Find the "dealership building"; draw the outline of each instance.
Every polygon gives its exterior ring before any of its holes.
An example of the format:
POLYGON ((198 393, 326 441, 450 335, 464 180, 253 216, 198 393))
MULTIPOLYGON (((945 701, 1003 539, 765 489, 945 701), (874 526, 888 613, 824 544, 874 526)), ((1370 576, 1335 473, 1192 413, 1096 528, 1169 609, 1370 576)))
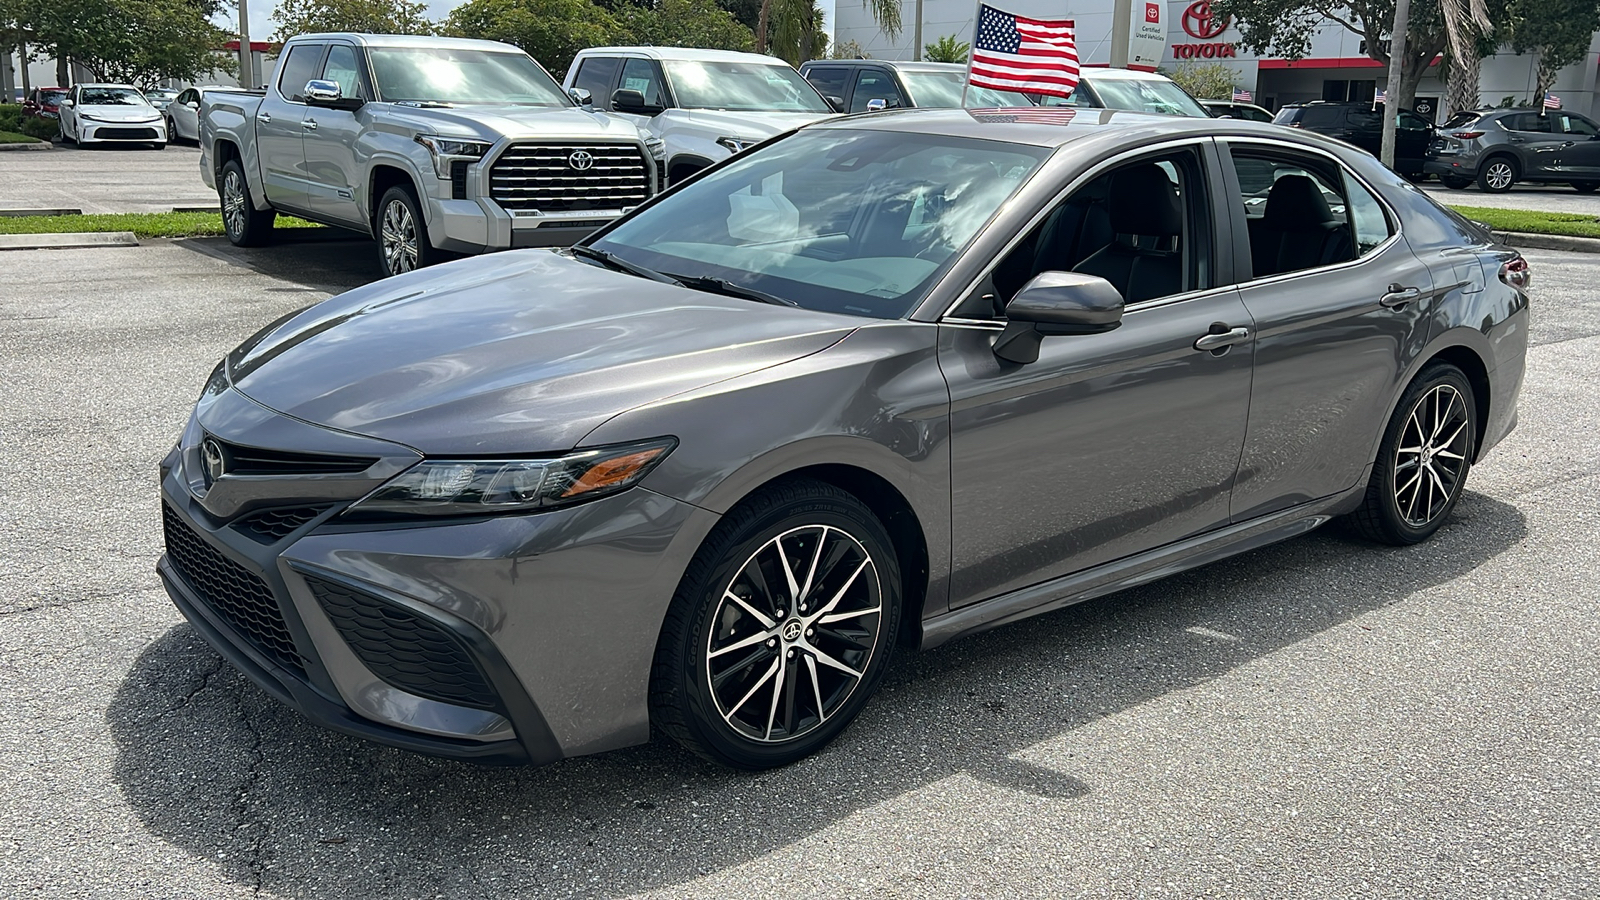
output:
MULTIPOLYGON (((1133 0, 1134 13, 1143 23, 1159 20, 1168 35, 1160 68, 1169 72, 1188 60, 1222 63, 1235 72, 1236 86, 1251 91, 1256 102, 1273 110, 1289 103, 1323 99, 1371 101, 1374 90, 1385 87, 1386 69, 1366 55, 1363 38, 1331 21, 1315 34, 1308 57, 1294 61, 1251 54, 1237 43, 1240 37, 1236 24, 1212 13, 1207 0, 1133 0)), ((992 4, 1018 15, 1039 18, 1071 18, 1075 23, 1079 58, 1087 66, 1110 64, 1114 0, 1082 0, 1072 3, 1047 0, 991 0, 992 4)), ((913 59, 912 4, 905 4, 906 29, 893 41, 882 33, 860 0, 841 0, 835 11, 835 42, 855 41, 873 58, 904 60, 913 59)), ((1506 97, 1519 104, 1536 100, 1537 57, 1504 52, 1482 61, 1479 89, 1480 103, 1499 106, 1506 97)), ((1600 58, 1599 34, 1583 61, 1560 71, 1552 90, 1566 109, 1590 115, 1600 113, 1596 84, 1600 58)), ((924 0, 923 43, 930 43, 948 34, 970 42, 977 4, 971 0, 924 0)), ((1444 68, 1437 60, 1418 87, 1416 109, 1423 116, 1441 120, 1444 91, 1444 68)))

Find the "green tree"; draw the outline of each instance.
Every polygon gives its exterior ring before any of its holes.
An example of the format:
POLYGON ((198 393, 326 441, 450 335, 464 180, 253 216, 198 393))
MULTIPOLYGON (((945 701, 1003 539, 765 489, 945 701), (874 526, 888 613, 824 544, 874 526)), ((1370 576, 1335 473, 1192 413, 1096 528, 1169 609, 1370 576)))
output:
POLYGON ((521 47, 559 78, 570 65, 577 52, 585 48, 627 41, 631 38, 615 15, 587 0, 470 0, 452 11, 445 24, 445 32, 455 36, 502 41, 521 47))
POLYGON ((866 59, 870 58, 864 47, 858 42, 854 40, 848 40, 834 45, 829 57, 835 59, 866 59))
POLYGON ((229 60, 213 51, 230 36, 209 21, 209 14, 216 10, 216 3, 185 0, 77 0, 67 5, 46 0, 24 0, 15 6, 17 21, 26 25, 30 52, 48 57, 69 58, 89 69, 96 79, 147 85, 166 78, 191 80, 217 69, 231 70, 229 60))
MULTIPOLYGON (((762 0, 755 30, 756 48, 758 52, 767 52, 769 42, 769 33, 777 22, 779 28, 791 27, 820 29, 818 12, 815 0, 762 0)), ((897 37, 902 29, 901 0, 862 0, 865 7, 884 34, 892 38, 897 37)))
POLYGON ((1592 0, 1510 0, 1508 7, 1510 46, 1517 54, 1536 53, 1539 60, 1537 83, 1533 98, 1536 103, 1551 87, 1559 70, 1584 59, 1596 30, 1600 30, 1600 4, 1592 0))
MULTIPOLYGON (((1253 52, 1293 59, 1302 59, 1309 53, 1312 36, 1330 21, 1363 38, 1367 56, 1387 67, 1391 64, 1388 39, 1395 12, 1395 0, 1212 0, 1212 15, 1233 17, 1241 33, 1240 45, 1253 52)), ((1412 105, 1418 83, 1435 57, 1445 48, 1447 39, 1439 0, 1417 0, 1411 4, 1405 58, 1401 60, 1400 94, 1392 99, 1404 108, 1412 105)))
POLYGON ((948 35, 940 38, 936 41, 925 45, 923 57, 926 61, 952 63, 967 63, 971 48, 970 42, 960 41, 956 35, 948 35))
POLYGON ((826 56, 829 40, 824 26, 825 14, 815 0, 805 0, 810 6, 809 13, 802 14, 797 11, 774 19, 770 28, 770 38, 766 51, 796 66, 807 60, 826 56))
POLYGON ((299 34, 336 31, 377 34, 432 34, 436 26, 426 17, 426 3, 406 0, 280 0, 271 17, 277 25, 273 40, 280 43, 299 34))
POLYGON ((1199 63, 1185 60, 1170 75, 1173 81, 1197 98, 1204 99, 1230 99, 1235 85, 1235 73, 1225 65, 1220 63, 1199 63))
POLYGON ((622 30, 631 35, 630 42, 649 45, 749 51, 754 46, 754 37, 750 29, 741 23, 728 11, 713 0, 660 0, 650 4, 621 3, 613 9, 622 30))

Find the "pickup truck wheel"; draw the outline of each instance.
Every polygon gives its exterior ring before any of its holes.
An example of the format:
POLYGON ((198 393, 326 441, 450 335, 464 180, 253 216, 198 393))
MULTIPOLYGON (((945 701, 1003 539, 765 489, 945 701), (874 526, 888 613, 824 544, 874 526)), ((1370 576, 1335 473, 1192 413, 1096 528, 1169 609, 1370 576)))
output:
POLYGON ((273 210, 259 211, 254 208, 249 192, 248 181, 238 160, 230 160, 223 165, 218 185, 225 231, 231 243, 241 247, 257 246, 269 240, 276 214, 273 210))
POLYGON ((427 235, 426 225, 418 202, 410 187, 396 186, 388 189, 380 200, 376 231, 378 236, 379 262, 385 276, 397 275, 440 262, 444 254, 432 247, 427 235))

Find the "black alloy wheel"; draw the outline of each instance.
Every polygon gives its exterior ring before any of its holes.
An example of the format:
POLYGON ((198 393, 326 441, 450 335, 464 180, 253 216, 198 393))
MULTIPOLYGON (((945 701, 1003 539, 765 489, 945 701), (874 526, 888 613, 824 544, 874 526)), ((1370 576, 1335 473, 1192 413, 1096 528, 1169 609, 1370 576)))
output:
POLYGON ((261 211, 254 208, 245 172, 237 159, 231 159, 222 166, 217 184, 226 236, 234 245, 243 247, 258 246, 270 240, 276 213, 272 210, 261 211))
POLYGON ((1461 497, 1475 452, 1477 432, 1477 407, 1473 388, 1463 372, 1453 365, 1441 363, 1426 368, 1406 390, 1386 430, 1362 507, 1352 516, 1357 527, 1368 539, 1405 546, 1426 540, 1441 527, 1461 497))
POLYGON ((673 600, 657 651, 651 682, 652 721, 666 733, 703 758, 734 768, 756 770, 789 764, 817 751, 839 734, 861 710, 881 680, 894 646, 900 611, 899 568, 891 540, 876 516, 858 498, 827 483, 797 478, 760 490, 724 518, 696 554, 673 600))

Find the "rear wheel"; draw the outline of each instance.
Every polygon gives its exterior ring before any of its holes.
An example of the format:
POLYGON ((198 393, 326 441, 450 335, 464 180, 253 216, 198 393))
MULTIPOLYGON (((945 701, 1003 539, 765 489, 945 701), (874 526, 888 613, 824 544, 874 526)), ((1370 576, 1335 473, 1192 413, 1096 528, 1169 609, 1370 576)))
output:
POLYGON ((1480 188, 1486 192, 1499 193, 1509 191, 1520 175, 1517 165, 1510 157, 1498 156, 1490 159, 1482 164, 1477 175, 1477 182, 1480 188))
POLYGON ((789 764, 821 749, 853 721, 881 680, 893 648, 900 609, 899 570, 892 544, 879 519, 856 497, 826 483, 801 478, 762 489, 724 518, 695 556, 673 600, 657 651, 651 681, 652 720, 665 732, 701 757, 730 767, 754 770, 789 764))
POLYGON ((1473 179, 1459 176, 1440 176, 1440 180, 1443 185, 1449 189, 1460 190, 1468 188, 1473 182, 1473 179))
POLYGON ((401 274, 442 261, 443 254, 431 246, 420 206, 412 190, 406 186, 393 186, 386 191, 380 201, 375 230, 378 240, 380 266, 385 276, 401 274))
POLYGON ((1427 539, 1440 528, 1462 495, 1475 450, 1477 409, 1473 389, 1463 372, 1453 365, 1439 364, 1424 370, 1406 391, 1387 428, 1362 507, 1353 516, 1357 528, 1370 539, 1397 545, 1413 544, 1427 539))
POLYGON ((222 166, 218 186, 225 230, 230 241, 237 246, 257 246, 267 242, 270 238, 276 214, 273 210, 259 211, 254 208, 244 170, 237 159, 231 159, 222 166))
POLYGON ((1569 183, 1571 187, 1578 192, 1583 193, 1591 193, 1600 188, 1600 181, 1578 181, 1569 183))

